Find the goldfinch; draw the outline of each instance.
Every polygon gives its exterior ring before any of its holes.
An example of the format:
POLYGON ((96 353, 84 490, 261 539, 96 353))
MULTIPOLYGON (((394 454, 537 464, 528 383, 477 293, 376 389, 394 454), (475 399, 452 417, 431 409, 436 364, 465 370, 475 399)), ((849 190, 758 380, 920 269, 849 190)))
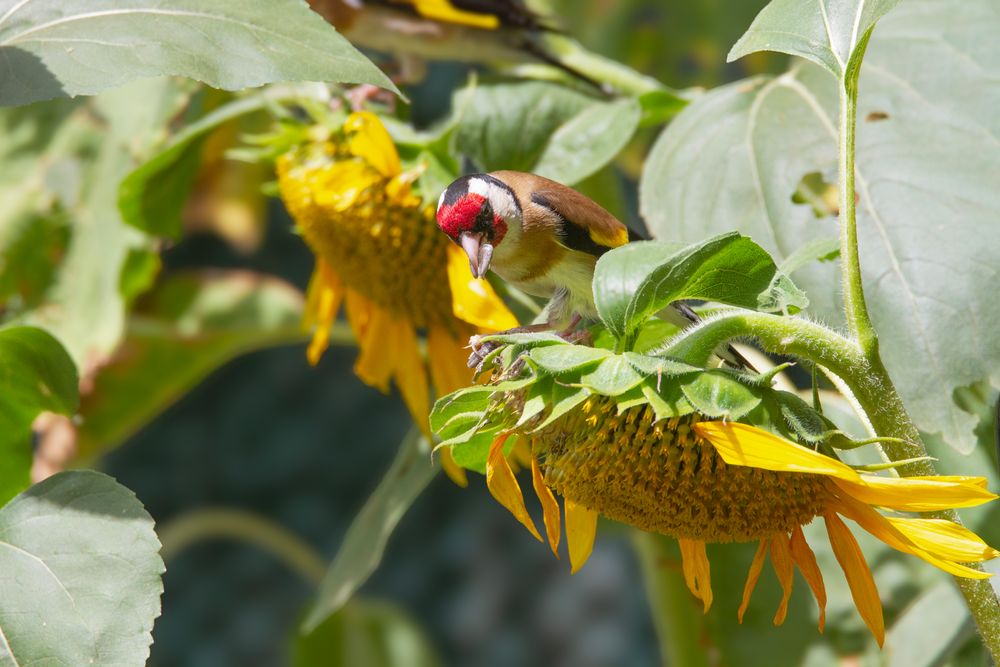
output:
MULTIPOLYGON (((642 238, 597 203, 572 188, 535 174, 511 171, 463 176, 449 185, 439 198, 436 217, 438 227, 467 254, 473 276, 481 278, 491 269, 509 283, 529 294, 550 299, 544 311, 545 323, 519 329, 531 331, 572 329, 581 319, 596 320, 598 316, 593 296, 592 283, 597 259, 609 250, 642 238)), ((699 317, 685 304, 676 302, 659 314, 680 328, 697 321, 699 317)), ((729 348, 720 354, 731 365, 753 368, 736 350, 729 348)), ((482 357, 474 351, 470 365, 482 357)))
POLYGON ((340 33, 357 46, 391 54, 399 58, 405 69, 414 67, 415 59, 464 61, 469 62, 543 62, 603 90, 602 86, 591 78, 564 63, 546 47, 544 35, 557 30, 518 0, 309 0, 312 9, 332 23, 340 33))

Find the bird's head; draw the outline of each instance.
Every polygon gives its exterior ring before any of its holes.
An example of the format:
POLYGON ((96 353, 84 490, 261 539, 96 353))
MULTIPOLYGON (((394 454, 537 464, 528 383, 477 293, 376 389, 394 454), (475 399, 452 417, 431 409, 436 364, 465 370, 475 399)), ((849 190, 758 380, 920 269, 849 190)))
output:
POLYGON ((488 174, 474 174, 459 178, 450 185, 440 197, 436 216, 438 227, 467 253, 473 275, 478 278, 484 277, 490 267, 494 251, 508 233, 511 224, 519 225, 521 216, 520 208, 510 188, 500 180, 488 174))

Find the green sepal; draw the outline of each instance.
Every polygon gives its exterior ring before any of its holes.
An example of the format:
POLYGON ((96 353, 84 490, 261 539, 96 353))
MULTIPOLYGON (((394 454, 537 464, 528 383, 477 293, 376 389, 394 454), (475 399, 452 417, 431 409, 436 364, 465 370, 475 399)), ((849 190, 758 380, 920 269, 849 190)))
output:
POLYGON ((734 420, 744 416, 760 404, 761 400, 760 390, 749 386, 735 378, 732 372, 721 369, 714 369, 705 371, 682 381, 680 385, 684 395, 697 411, 709 417, 719 417, 734 420))
POLYGON ((550 398, 552 392, 553 384, 551 377, 547 377, 531 385, 525 392, 525 399, 520 416, 515 424, 515 427, 520 427, 524 425, 532 419, 543 412, 547 408, 550 398))
POLYGON ((549 345, 531 349, 527 357, 537 366, 553 374, 561 374, 595 365, 602 360, 612 355, 610 350, 579 345, 572 345, 565 343, 562 345, 549 345))
POLYGON ((555 383, 552 388, 550 399, 551 409, 546 417, 532 432, 537 432, 547 427, 579 405, 592 395, 591 391, 585 388, 569 386, 555 383))
POLYGON ((619 396, 640 384, 647 377, 635 369, 623 355, 612 355, 602 361, 596 368, 581 375, 579 379, 579 385, 590 389, 597 394, 607 396, 619 396))
POLYGON ((662 384, 658 390, 655 379, 649 379, 640 386, 644 396, 654 411, 655 422, 669 418, 681 417, 693 413, 695 409, 685 396, 679 384, 673 383, 662 384))

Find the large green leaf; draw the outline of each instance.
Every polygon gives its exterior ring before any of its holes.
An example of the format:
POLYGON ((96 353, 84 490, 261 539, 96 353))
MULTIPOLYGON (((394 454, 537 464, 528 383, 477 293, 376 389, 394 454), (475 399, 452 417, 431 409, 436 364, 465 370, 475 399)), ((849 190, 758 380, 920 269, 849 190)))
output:
POLYGON ((297 635, 293 641, 292 667, 434 667, 443 664, 419 625, 401 609, 386 602, 369 600, 352 600, 307 635, 297 635))
POLYGON ((456 148, 469 156, 485 171, 504 169, 538 172, 547 177, 570 184, 589 176, 611 161, 632 136, 638 124, 641 109, 634 100, 603 102, 556 84, 536 81, 532 82, 483 85, 468 88, 457 94, 453 104, 460 122, 456 134, 456 148))
POLYGON ((616 101, 596 104, 584 110, 559 127, 550 137, 533 169, 535 173, 566 184, 576 183, 595 173, 614 158, 630 140, 638 126, 641 114, 640 104, 634 99, 624 98, 616 101))
POLYGON ((92 390, 84 396, 80 410, 83 420, 78 432, 81 455, 90 457, 120 443, 182 396, 211 372, 236 356, 255 349, 303 341, 306 335, 300 327, 302 296, 298 290, 281 280, 244 271, 178 273, 163 281, 130 317, 124 343, 97 376, 92 390))
POLYGON ((76 410, 79 402, 76 368, 65 350, 56 339, 43 330, 31 327, 13 327, 0 330, 0 410, 0 506, 28 485, 31 462, 31 425, 36 416, 44 410, 71 416, 76 410))
POLYGON ((6 65, 4 78, 0 79, 0 105, 18 105, 56 97, 92 94, 136 79, 167 75, 183 75, 219 88, 234 90, 280 81, 319 81, 369 83, 396 90, 388 78, 301 0, 271 0, 267 2, 246 2, 242 0, 173 0, 169 3, 129 0, 0 0, 0 45, 6 65))
POLYGON ((607 253, 598 260, 594 280, 594 296, 598 311, 605 325, 619 338, 630 337, 641 324, 672 302, 683 299, 701 299, 756 309, 766 302, 795 303, 796 298, 788 288, 790 281, 778 272, 774 262, 761 247, 748 238, 734 232, 714 237, 669 254, 672 245, 653 242, 631 244, 607 253), (785 294, 785 299, 770 298, 770 292, 785 294))
POLYGON ((158 554, 160 545, 153 528, 153 521, 133 493, 104 474, 91 471, 71 471, 58 474, 30 488, 0 509, 0 632, 0 665, 15 667, 23 665, 144 665, 148 656, 154 619, 159 615, 164 565, 158 554))
POLYGON ((898 4, 900 0, 773 0, 758 15, 749 29, 730 51, 728 58, 730 62, 751 53, 759 51, 777 51, 806 58, 827 69, 838 78, 842 78, 853 63, 858 62, 868 33, 878 20, 898 4))
POLYGON ((338 553, 322 581, 318 595, 303 624, 304 632, 314 632, 327 619, 343 607, 353 594, 377 568, 389 538, 401 518, 438 471, 438 466, 431 461, 429 443, 423 438, 411 433, 400 445, 400 449, 390 468, 372 495, 355 517, 345 536, 338 553))
MULTIPOLYGON (((970 0, 957 5, 943 0, 909 0, 884 18, 870 41, 860 81, 857 174, 860 250, 868 304, 881 340, 882 355, 920 430, 939 434, 963 452, 975 447, 975 418, 952 402, 954 390, 983 380, 1000 387, 1000 303, 995 294, 996 268, 1000 263, 1000 192, 997 188, 1000 84, 991 71, 1000 59, 1000 15, 993 0, 970 0)), ((780 261, 814 239, 836 236, 836 219, 816 217, 811 207, 792 201, 801 180, 808 174, 831 174, 835 168, 836 83, 823 69, 801 62, 783 77, 740 82, 711 92, 681 113, 654 146, 641 183, 641 209, 655 235, 692 241, 736 227, 756 239, 780 261)), ((831 323, 843 322, 834 263, 806 265, 796 273, 796 282, 808 291, 814 314, 831 323)))

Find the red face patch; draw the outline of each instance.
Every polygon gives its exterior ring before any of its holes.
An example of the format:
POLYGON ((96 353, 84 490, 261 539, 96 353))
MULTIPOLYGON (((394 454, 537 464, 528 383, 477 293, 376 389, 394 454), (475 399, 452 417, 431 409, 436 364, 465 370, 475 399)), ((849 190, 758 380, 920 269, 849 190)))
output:
POLYGON ((438 227, 452 239, 457 239, 464 230, 471 232, 475 227, 477 218, 482 207, 486 202, 486 198, 477 194, 469 193, 459 199, 452 205, 444 205, 439 208, 436 215, 438 227))

